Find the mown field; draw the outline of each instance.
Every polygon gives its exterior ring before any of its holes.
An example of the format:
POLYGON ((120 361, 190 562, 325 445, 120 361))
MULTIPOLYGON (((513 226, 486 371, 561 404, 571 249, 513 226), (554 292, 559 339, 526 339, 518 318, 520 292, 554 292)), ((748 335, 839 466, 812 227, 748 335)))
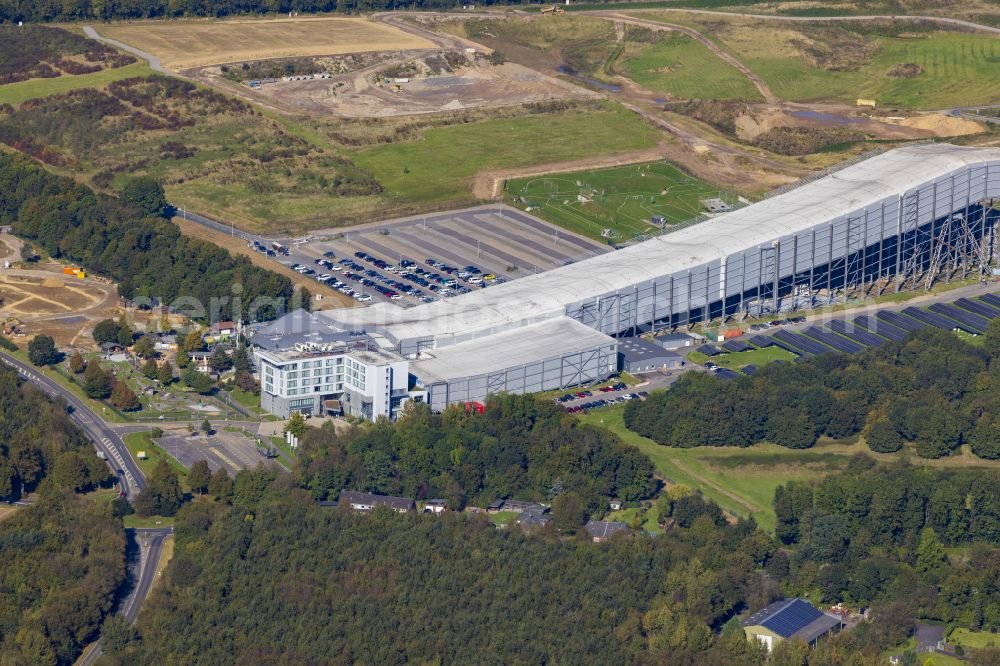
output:
POLYGON ((673 99, 708 99, 762 101, 761 96, 750 80, 741 73, 709 51, 704 45, 691 37, 680 33, 667 33, 661 40, 644 48, 634 56, 623 59, 620 66, 630 79, 655 92, 661 92, 673 99))
POLYGON ((664 162, 652 163, 511 180, 507 185, 507 194, 513 203, 569 230, 602 241, 608 239, 601 235, 604 229, 614 230, 617 240, 624 240, 658 229, 650 223, 653 215, 662 215, 672 224, 688 221, 703 211, 700 200, 721 195, 717 189, 685 173, 671 164, 664 162))
POLYGON ((123 42, 160 58, 165 67, 177 69, 256 59, 336 54, 371 51, 434 48, 430 41, 408 34, 390 26, 362 18, 326 17, 318 18, 151 22, 113 24, 99 27, 101 35, 123 42))
POLYGON ((929 24, 869 24, 865 23, 821 24, 710 18, 671 12, 644 11, 634 13, 636 17, 691 25, 727 49, 764 80, 779 98, 794 101, 826 100, 852 103, 859 98, 873 98, 882 106, 921 109, 935 109, 986 103, 1000 99, 1000 79, 995 74, 1000 58, 1000 39, 986 34, 942 31, 929 24))

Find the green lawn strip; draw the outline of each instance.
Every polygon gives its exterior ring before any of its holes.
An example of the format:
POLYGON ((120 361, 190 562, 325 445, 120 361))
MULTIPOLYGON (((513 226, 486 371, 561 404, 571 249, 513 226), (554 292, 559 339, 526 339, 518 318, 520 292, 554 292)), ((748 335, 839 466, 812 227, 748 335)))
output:
MULTIPOLYGON (((284 437, 275 436, 268 438, 274 447, 285 453, 292 461, 297 461, 297 453, 292 447, 288 445, 284 437)), ((278 459, 281 464, 286 464, 279 459, 278 459)))
POLYGON ((234 401, 256 413, 260 413, 263 411, 260 407, 260 396, 249 392, 244 391, 238 387, 234 387, 229 393, 234 401))
POLYGON ((488 514, 491 521, 497 526, 502 526, 513 522, 513 521, 517 516, 519 512, 509 511, 503 511, 496 513, 488 514))
POLYGON ((156 528, 173 526, 174 522, 174 517, 153 516, 147 517, 141 517, 134 514, 123 517, 124 528, 156 528))
POLYGON ((187 472, 187 468, 151 439, 149 430, 124 435, 123 439, 131 455, 136 461, 144 475, 149 478, 160 460, 165 460, 177 471, 181 478, 181 485, 187 490, 185 479, 187 472), (144 451, 147 456, 147 460, 140 460, 137 455, 139 451, 144 451))
POLYGON ((36 79, 8 84, 0 86, 0 102, 17 106, 27 100, 84 88, 102 87, 114 81, 126 78, 150 75, 154 73, 144 61, 114 69, 107 69, 89 74, 75 75, 64 75, 54 78, 36 79))
POLYGON ((369 170, 393 197, 412 203, 441 202, 457 199, 468 199, 472 176, 483 170, 520 167, 601 155, 609 155, 652 147, 657 141, 658 133, 637 115, 616 104, 605 103, 602 110, 572 110, 557 114, 537 114, 507 119, 486 120, 467 124, 425 130, 420 140, 379 145, 356 152, 353 157, 358 165, 369 170))
POLYGON ((776 346, 772 346, 761 349, 754 349, 742 352, 729 352, 710 357, 700 352, 694 351, 687 355, 688 362, 700 365, 706 362, 710 361, 721 367, 732 368, 740 368, 751 364, 758 367, 777 360, 790 361, 795 358, 794 354, 776 346))
POLYGON ((957 628, 950 633, 947 638, 947 642, 954 645, 960 645, 964 648, 980 649, 1000 645, 1000 634, 982 631, 972 631, 962 628, 957 628))
POLYGON ((816 479, 845 465, 849 456, 859 451, 859 445, 821 443, 811 449, 799 451, 763 443, 749 448, 725 447, 704 447, 680 449, 663 446, 626 429, 622 419, 623 407, 616 406, 592 411, 579 416, 582 421, 607 428, 651 458, 659 473, 668 480, 699 490, 733 515, 742 516, 752 515, 764 530, 773 531, 775 523, 772 503, 775 487, 790 480, 816 479))

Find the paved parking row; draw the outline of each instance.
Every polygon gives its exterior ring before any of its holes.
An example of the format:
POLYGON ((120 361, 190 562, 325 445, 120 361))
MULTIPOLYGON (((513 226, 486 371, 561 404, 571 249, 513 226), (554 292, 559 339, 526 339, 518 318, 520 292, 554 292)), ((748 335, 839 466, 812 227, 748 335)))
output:
MULTIPOLYGON (((275 257, 287 265, 301 264, 314 271, 309 277, 318 277, 327 272, 351 289, 370 295, 374 301, 394 300, 401 305, 410 305, 442 296, 425 287, 417 286, 422 294, 411 297, 389 281, 399 281, 398 276, 358 259, 357 253, 365 253, 396 267, 407 260, 423 270, 434 272, 436 267, 424 261, 429 258, 456 268, 474 266, 483 274, 492 274, 504 281, 543 271, 612 250, 591 240, 579 237, 517 210, 494 208, 478 208, 380 224, 310 238, 305 242, 279 241, 289 249, 289 255, 275 257), (363 272, 376 271, 364 277, 399 293, 401 298, 393 299, 373 286, 353 284, 328 270, 317 269, 315 262, 332 252, 334 261, 350 259, 365 267, 363 272)), ((450 295, 479 287, 460 281, 461 287, 450 295)))

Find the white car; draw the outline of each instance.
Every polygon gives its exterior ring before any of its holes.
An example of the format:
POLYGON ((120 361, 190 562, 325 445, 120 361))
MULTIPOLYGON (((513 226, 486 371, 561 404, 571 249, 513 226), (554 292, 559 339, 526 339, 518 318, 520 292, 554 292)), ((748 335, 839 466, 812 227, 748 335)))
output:
POLYGON ((372 300, 372 299, 371 295, 367 294, 357 294, 356 296, 355 294, 355 299, 360 302, 368 302, 372 300))
POLYGON ((332 264, 332 265, 328 267, 335 272, 344 270, 342 266, 338 264, 332 264))

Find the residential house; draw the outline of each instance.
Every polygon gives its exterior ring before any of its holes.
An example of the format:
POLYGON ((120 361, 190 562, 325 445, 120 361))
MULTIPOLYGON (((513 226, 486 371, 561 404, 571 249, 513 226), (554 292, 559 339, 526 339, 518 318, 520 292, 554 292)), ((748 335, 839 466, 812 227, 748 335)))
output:
POLYGON ((613 511, 617 511, 622 509, 623 503, 621 499, 616 498, 612 498, 609 503, 609 508, 613 511))
POLYGON ((414 510, 414 499, 404 498, 374 494, 363 492, 342 490, 339 496, 338 505, 346 506, 355 511, 362 512, 368 512, 373 510, 377 507, 384 506, 399 513, 406 513, 414 510))
POLYGON ((628 533, 628 527, 624 522, 616 521, 607 521, 589 520, 585 526, 587 532, 595 543, 600 543, 606 541, 615 535, 621 533, 628 533))
POLYGON ((211 372, 211 367, 209 361, 211 357, 211 352, 199 351, 193 351, 188 353, 191 364, 200 372, 207 374, 211 372))
POLYGON ((443 499, 428 499, 423 504, 423 509, 424 513, 442 514, 448 510, 447 501, 443 499))

